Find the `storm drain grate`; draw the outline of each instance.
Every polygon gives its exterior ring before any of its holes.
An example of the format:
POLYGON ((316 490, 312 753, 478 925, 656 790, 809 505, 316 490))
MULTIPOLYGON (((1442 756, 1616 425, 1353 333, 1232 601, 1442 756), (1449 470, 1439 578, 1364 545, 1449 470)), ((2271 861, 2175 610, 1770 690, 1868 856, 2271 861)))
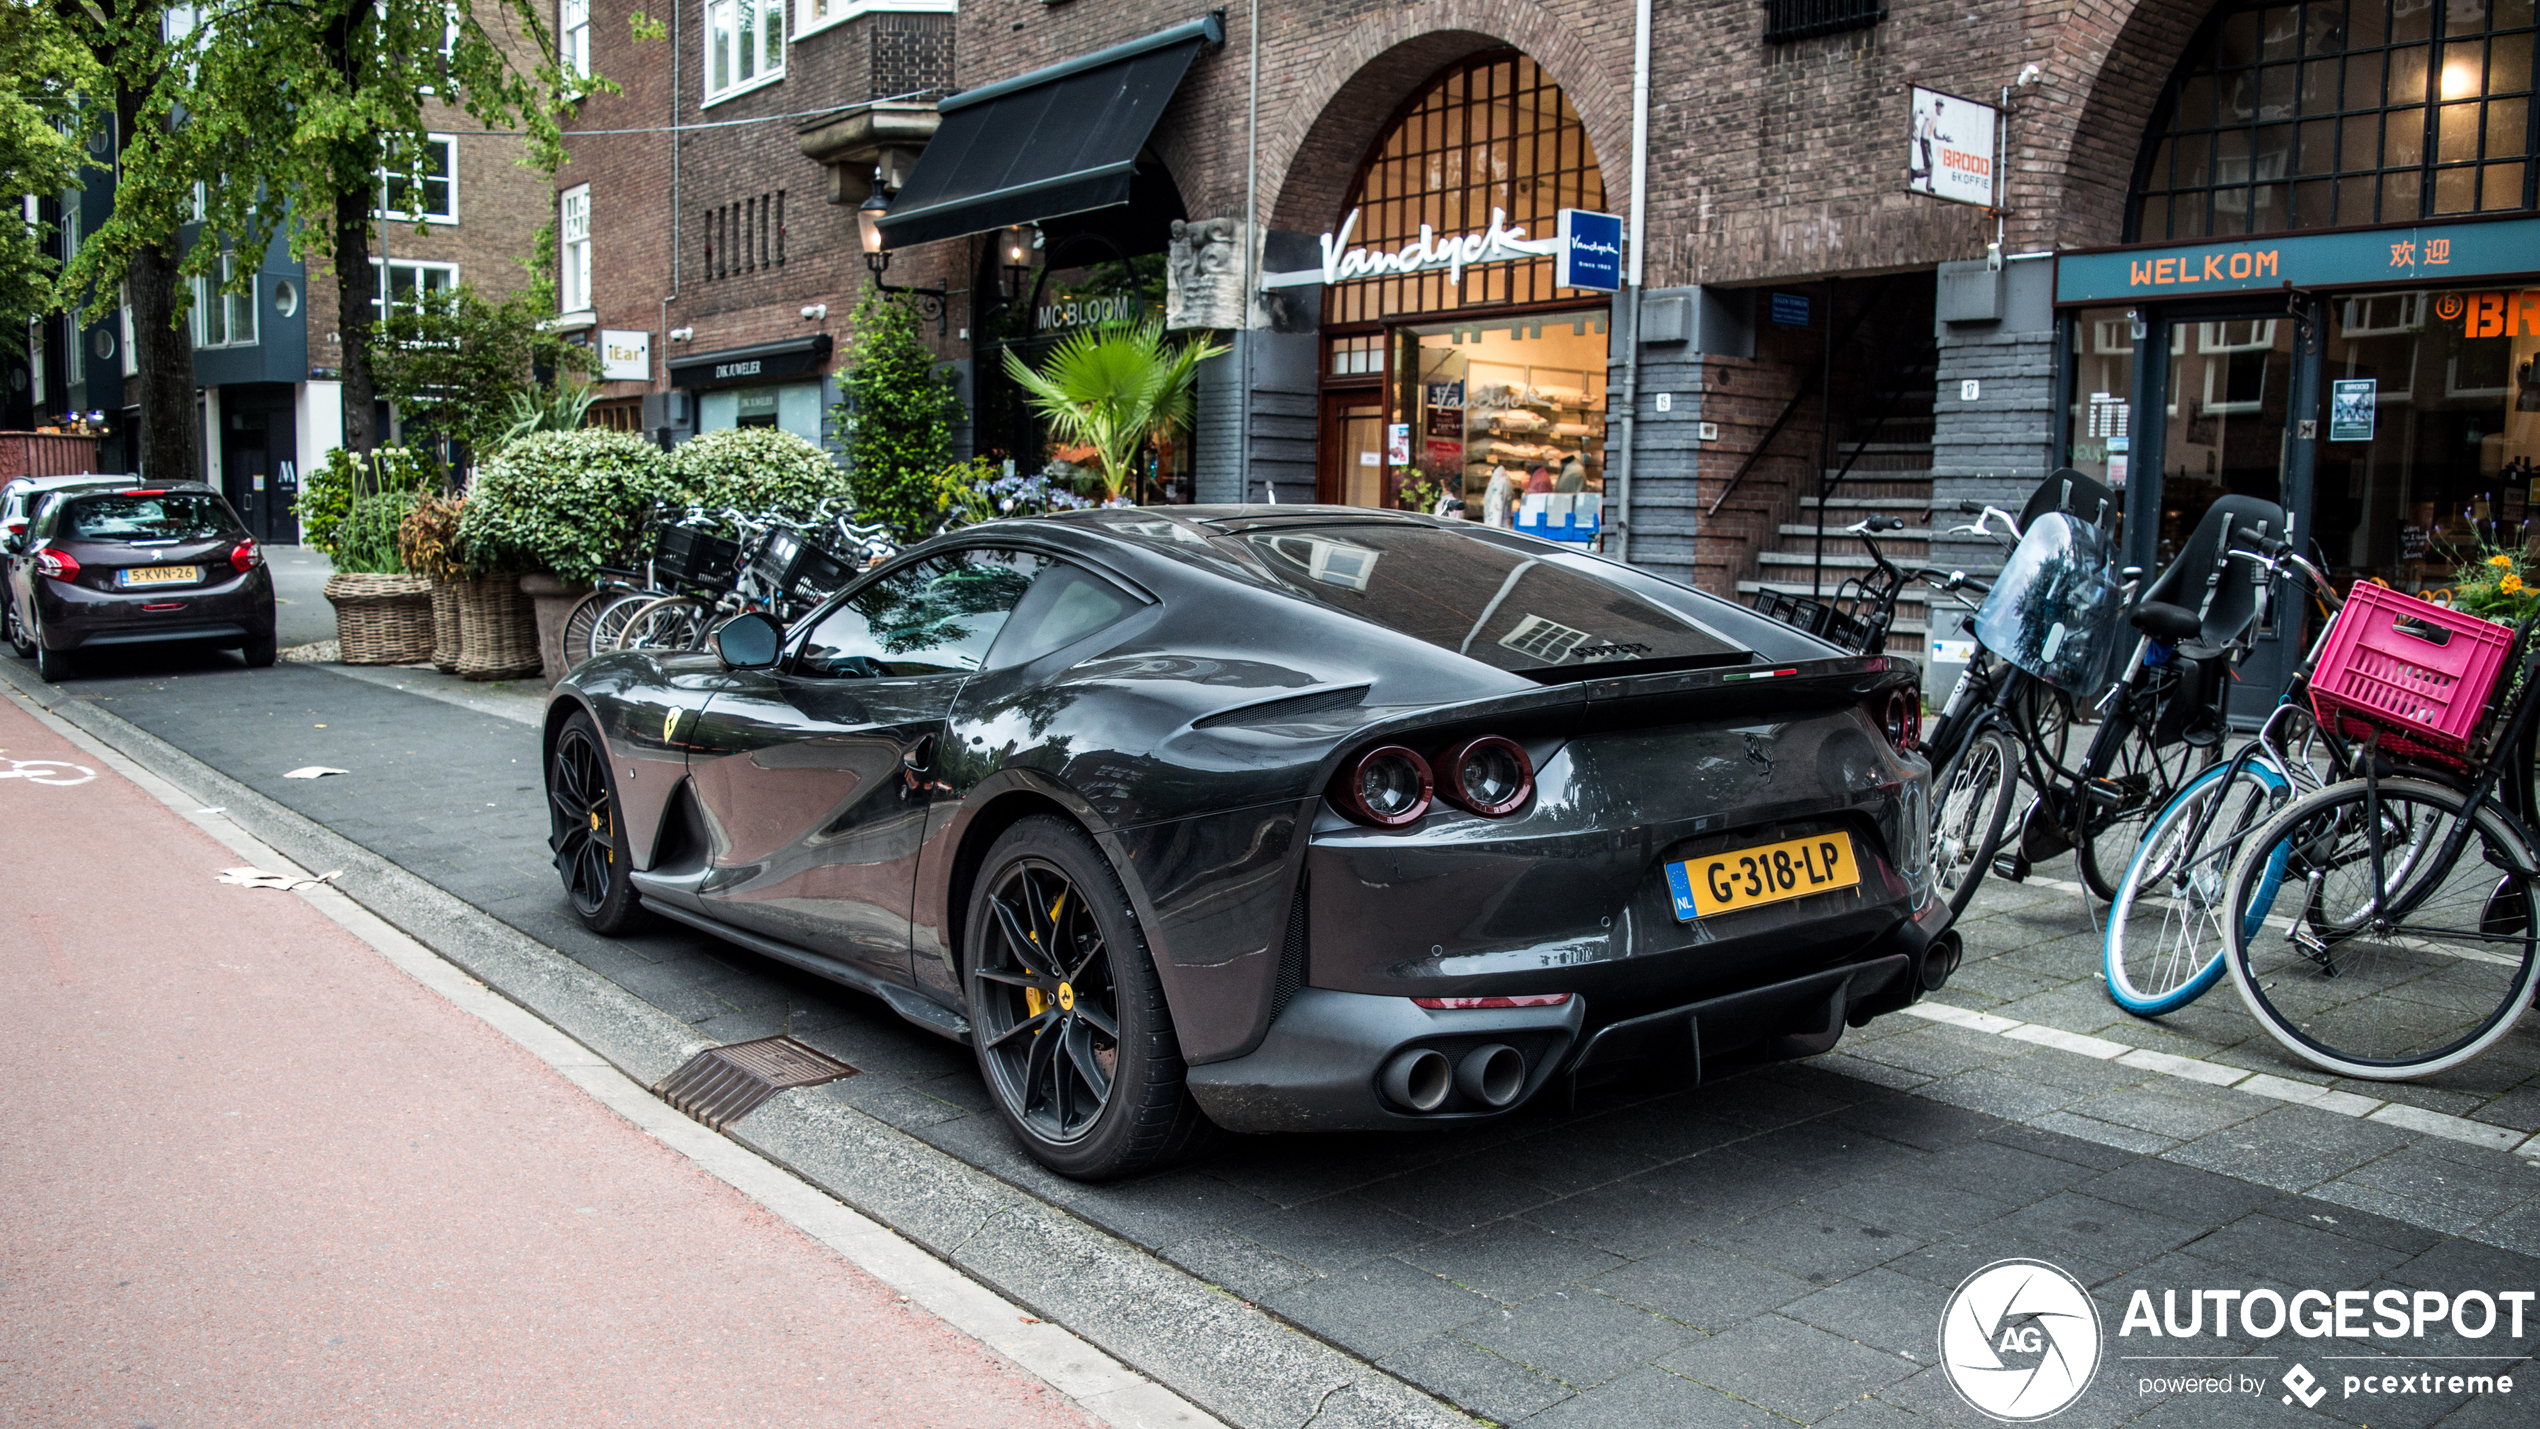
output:
POLYGON ((652 1089, 671 1105, 718 1132, 758 1107, 780 1090, 816 1085, 856 1075, 858 1070, 785 1035, 710 1048, 697 1054, 652 1089))

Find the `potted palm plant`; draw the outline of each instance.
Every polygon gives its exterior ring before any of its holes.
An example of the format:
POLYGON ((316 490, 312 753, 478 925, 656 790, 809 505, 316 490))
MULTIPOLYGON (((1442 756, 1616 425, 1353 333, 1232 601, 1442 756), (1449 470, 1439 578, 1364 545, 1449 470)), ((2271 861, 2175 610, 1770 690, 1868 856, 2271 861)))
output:
POLYGON ((1090 449, 1090 462, 1107 504, 1133 502, 1138 459, 1148 446, 1190 427, 1197 365, 1230 350, 1202 337, 1175 345, 1166 338, 1161 318, 1106 323, 1071 335, 1036 372, 1009 349, 1005 368, 1060 443, 1090 449))

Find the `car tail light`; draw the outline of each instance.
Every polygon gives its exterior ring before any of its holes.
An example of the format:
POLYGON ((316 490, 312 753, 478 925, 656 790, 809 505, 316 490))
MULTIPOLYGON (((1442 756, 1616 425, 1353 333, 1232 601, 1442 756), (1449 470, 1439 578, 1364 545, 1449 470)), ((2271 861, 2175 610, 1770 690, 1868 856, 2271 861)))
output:
POLYGON ((241 541, 229 554, 229 562, 235 571, 243 574, 262 564, 264 559, 256 542, 252 538, 241 541))
POLYGON ((28 529, 28 522, 22 519, 7 522, 5 526, 5 534, 12 537, 23 534, 28 529))
POLYGON ((1911 691, 1897 690, 1890 693, 1881 717, 1882 730, 1893 748, 1900 753, 1913 753, 1919 749, 1921 732, 1921 710, 1919 701, 1911 691))
POLYGON ((1430 764, 1414 751, 1394 744, 1367 750, 1349 767, 1338 793, 1345 814, 1358 821, 1384 828, 1398 828, 1416 822, 1428 811, 1435 790, 1430 764))
POLYGON ((118 494, 133 496, 157 496, 166 494, 165 489, 141 489, 137 488, 124 491, 118 494))
POLYGON ((1485 816, 1500 817, 1516 811, 1534 791, 1534 773, 1529 756, 1521 746, 1505 737, 1486 735, 1461 742, 1443 751, 1433 763, 1440 795, 1456 805, 1485 816))
POLYGON ((81 568, 78 562, 66 552, 48 547, 37 552, 35 558, 37 574, 61 582, 73 582, 79 576, 81 568))
POLYGON ((1572 995, 1566 992, 1543 994, 1426 998, 1410 999, 1418 1006, 1432 1010, 1502 1009, 1565 1005, 1572 995))

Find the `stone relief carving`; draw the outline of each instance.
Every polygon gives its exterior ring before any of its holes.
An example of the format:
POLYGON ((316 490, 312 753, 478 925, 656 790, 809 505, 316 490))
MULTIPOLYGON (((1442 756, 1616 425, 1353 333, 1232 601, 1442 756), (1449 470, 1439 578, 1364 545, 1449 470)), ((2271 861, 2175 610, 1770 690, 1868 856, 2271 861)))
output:
POLYGON ((1168 258, 1167 329, 1232 329, 1251 326, 1243 286, 1243 260, 1239 244, 1244 225, 1236 218, 1173 221, 1168 258))

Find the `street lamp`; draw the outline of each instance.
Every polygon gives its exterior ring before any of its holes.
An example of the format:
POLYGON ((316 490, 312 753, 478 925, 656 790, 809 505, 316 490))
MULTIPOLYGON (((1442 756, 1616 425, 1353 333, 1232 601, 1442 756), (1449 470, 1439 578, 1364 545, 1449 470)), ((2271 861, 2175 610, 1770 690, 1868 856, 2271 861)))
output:
POLYGON ((931 315, 937 319, 939 338, 948 332, 948 289, 943 287, 928 288, 890 284, 883 280, 892 259, 879 224, 889 209, 882 169, 877 165, 870 194, 856 213, 866 263, 878 292, 909 294, 918 299, 921 316, 931 315))

